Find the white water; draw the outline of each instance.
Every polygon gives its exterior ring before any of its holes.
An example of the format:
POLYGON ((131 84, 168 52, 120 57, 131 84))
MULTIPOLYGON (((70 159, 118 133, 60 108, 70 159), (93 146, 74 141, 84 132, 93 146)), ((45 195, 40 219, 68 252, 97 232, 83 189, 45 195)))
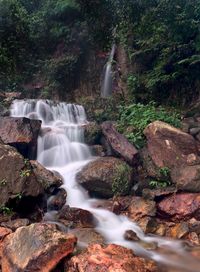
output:
POLYGON ((96 230, 103 235, 107 242, 122 245, 132 249, 137 253, 169 266, 175 267, 182 271, 198 272, 200 263, 189 254, 184 248, 182 242, 156 236, 145 236, 142 230, 136 224, 132 222, 126 217, 122 216, 118 216, 111 212, 104 209, 94 208, 96 200, 89 197, 84 189, 77 184, 76 179, 76 174, 82 167, 95 158, 91 156, 89 147, 84 144, 84 126, 87 122, 85 112, 82 106, 62 103, 54 104, 53 102, 40 100, 36 101, 32 100, 23 101, 15 100, 11 108, 11 116, 20 117, 25 117, 42 120, 42 127, 41 134, 38 139, 38 152, 37 157, 38 161, 51 170, 56 170, 62 175, 64 182, 63 186, 67 192, 67 202, 70 206, 85 209, 92 212, 97 221, 96 230), (140 243, 126 241, 124 238, 125 231, 130 229, 134 231, 143 243, 155 243, 159 249, 156 251, 148 250, 140 243))
POLYGON ((104 69, 103 83, 101 89, 101 96, 104 97, 108 97, 112 95, 113 83, 112 65, 112 63, 114 56, 116 47, 115 44, 112 47, 112 48, 108 61, 105 66, 104 69))

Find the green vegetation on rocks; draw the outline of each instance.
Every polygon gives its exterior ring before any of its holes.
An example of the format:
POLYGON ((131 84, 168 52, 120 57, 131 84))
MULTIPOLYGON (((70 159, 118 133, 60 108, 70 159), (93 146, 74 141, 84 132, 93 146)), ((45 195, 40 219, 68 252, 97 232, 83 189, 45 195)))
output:
POLYGON ((132 174, 132 170, 125 162, 124 164, 120 164, 116 166, 116 171, 114 174, 114 176, 112 186, 112 191, 115 196, 121 195, 125 195, 129 193, 130 191, 130 178, 132 174))
POLYGON ((145 136, 144 138, 143 132, 147 125, 156 120, 162 121, 170 124, 176 127, 180 127, 180 114, 174 110, 169 111, 163 107, 156 107, 155 103, 150 103, 146 105, 138 103, 139 104, 132 104, 128 106, 124 106, 120 107, 120 117, 118 121, 118 128, 129 140, 131 142, 136 145, 136 147, 140 148, 144 145, 145 141, 145 136))

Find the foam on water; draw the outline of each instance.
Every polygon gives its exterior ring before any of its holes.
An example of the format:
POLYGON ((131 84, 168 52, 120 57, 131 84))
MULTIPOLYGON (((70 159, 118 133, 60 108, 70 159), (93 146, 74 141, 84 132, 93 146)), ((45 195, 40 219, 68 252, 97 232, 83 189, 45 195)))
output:
MULTIPOLYGON (((33 119, 38 119, 42 120, 42 127, 40 135, 38 139, 38 145, 37 160, 46 167, 51 170, 55 170, 59 172, 63 178, 64 182, 63 186, 67 192, 67 202, 70 206, 85 209, 92 212, 97 222, 96 230, 103 235, 107 242, 121 245, 132 249, 137 253, 169 266, 175 267, 182 271, 199 272, 200 263, 185 250, 182 242, 157 236, 149 236, 145 235, 139 226, 124 216, 119 216, 105 209, 94 208, 96 200, 89 197, 87 193, 76 181, 76 174, 90 161, 95 159, 91 154, 89 147, 84 144, 84 127, 87 123, 86 115, 83 107, 79 105, 68 104, 64 103, 56 103, 46 100, 15 100, 12 105, 11 110, 11 116, 18 117, 27 117, 33 119), (129 242, 124 239, 124 234, 126 230, 133 230, 144 243, 129 242), (156 244, 158 250, 147 250, 143 244, 156 244)), ((53 220, 53 215, 48 215, 49 220, 53 220)))

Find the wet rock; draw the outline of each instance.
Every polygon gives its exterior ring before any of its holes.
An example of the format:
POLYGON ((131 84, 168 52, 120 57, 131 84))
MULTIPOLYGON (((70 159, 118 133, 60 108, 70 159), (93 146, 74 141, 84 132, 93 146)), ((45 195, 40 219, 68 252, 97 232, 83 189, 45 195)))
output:
POLYGON ((200 221, 199 221, 194 218, 190 219, 188 223, 189 223, 189 228, 190 232, 196 232, 199 236, 200 234, 200 221))
POLYGON ((157 206, 158 212, 160 217, 168 218, 172 221, 176 222, 182 220, 186 221, 189 219, 194 217, 195 219, 199 220, 200 218, 200 194, 185 193, 181 193, 181 194, 172 195, 165 198, 161 201, 159 202, 157 206))
POLYGON ((189 227, 187 222, 180 222, 182 223, 177 223, 176 225, 172 227, 167 231, 166 235, 173 238, 180 239, 186 236, 189 232, 189 227))
POLYGON ((107 157, 103 158, 99 158, 96 160, 91 162, 82 169, 77 175, 77 181, 87 190, 91 193, 95 194, 95 195, 107 198, 111 197, 114 195, 124 195, 130 193, 130 188, 132 184, 132 169, 124 162, 119 159, 111 157, 107 157))
POLYGON ((131 241, 139 241, 140 240, 135 232, 131 230, 127 230, 124 235, 124 239, 131 241))
POLYGON ((36 156, 37 146, 37 140, 38 136, 41 126, 41 121, 37 120, 31 120, 27 118, 9 117, 0 117, 0 136, 5 144, 8 144, 13 146, 16 147, 19 152, 24 156, 29 158, 33 158, 36 156))
POLYGON ((96 226, 95 225, 95 220, 93 216, 89 211, 77 208, 72 208, 67 205, 61 209, 61 210, 58 215, 58 220, 64 224, 65 225, 73 228, 78 227, 88 228, 96 226))
POLYGON ((101 127, 102 127, 102 131, 107 141, 116 155, 123 158, 125 161, 131 165, 137 165, 139 162, 139 154, 137 150, 122 134, 118 133, 114 126, 112 122, 104 122, 101 127))
POLYGON ((2 255, 2 272, 25 271, 29 271, 48 272, 52 270, 59 262, 63 258, 73 252, 76 241, 75 236, 57 231, 56 227, 54 225, 46 224, 33 224, 29 226, 17 229, 15 233, 8 235, 5 239, 3 244, 2 255))
POLYGON ((10 200, 18 198, 19 199, 26 196, 30 196, 35 197, 43 193, 44 191, 42 186, 37 180, 34 173, 31 170, 24 159, 21 154, 18 153, 16 149, 8 145, 4 145, 0 144, 0 170, 1 168, 0 175, 0 205, 3 206, 10 200))
POLYGON ((93 122, 89 122, 88 124, 84 126, 84 139, 86 144, 91 145, 95 145, 100 143, 101 133, 101 128, 97 123, 93 122))
POLYGON ((62 188, 58 190, 57 190, 56 194, 50 197, 50 199, 48 201, 48 209, 53 210, 59 210, 65 205, 66 201, 67 194, 65 190, 62 188))
POLYGON ((71 230, 70 229, 70 233, 72 233, 77 237, 80 248, 81 247, 87 246, 87 245, 96 243, 103 244, 105 241, 102 235, 97 232, 92 228, 76 228, 71 230))
POLYGON ((177 189, 180 190, 184 191, 197 193, 200 192, 200 165, 193 165, 189 166, 185 166, 178 168, 174 169, 171 173, 171 177, 174 184, 176 184, 177 189))
POLYGON ((18 218, 20 219, 11 220, 6 222, 1 223, 1 226, 7 228, 12 229, 10 230, 14 231, 21 227, 28 226, 30 223, 31 222, 27 219, 26 218, 22 219, 18 218))
POLYGON ((158 224, 157 227, 156 231, 153 233, 160 236, 165 236, 166 232, 166 228, 165 224, 158 224))
POLYGON ((195 245, 199 246, 200 245, 200 241, 198 236, 197 233, 193 232, 191 232, 187 235, 186 239, 190 241, 189 242, 193 245, 195 245))
POLYGON ((33 171, 34 175, 35 174, 37 181, 41 184, 45 191, 53 187, 60 187, 62 184, 62 180, 60 176, 50 171, 41 165, 39 162, 31 160, 30 163, 32 167, 33 171))
POLYGON ((142 258, 134 256, 132 251, 117 245, 102 246, 98 244, 95 244, 88 247, 86 251, 76 256, 72 257, 67 268, 66 268, 65 272, 82 272, 80 271, 89 272, 114 272, 118 271, 123 272, 152 272, 159 271, 154 262, 146 260, 142 258))
POLYGON ((160 168, 165 167, 173 168, 183 166, 181 165, 186 164, 187 156, 191 154, 197 154, 197 148, 195 140, 192 136, 163 122, 159 121, 155 121, 146 127, 144 133, 147 138, 148 151, 155 165, 160 168))
POLYGON ((155 203, 154 201, 144 199, 140 197, 132 197, 132 199, 130 205, 129 205, 127 210, 128 212, 128 217, 132 220, 137 222, 140 219, 144 217, 149 216, 150 217, 155 216, 156 212, 156 208, 155 203))

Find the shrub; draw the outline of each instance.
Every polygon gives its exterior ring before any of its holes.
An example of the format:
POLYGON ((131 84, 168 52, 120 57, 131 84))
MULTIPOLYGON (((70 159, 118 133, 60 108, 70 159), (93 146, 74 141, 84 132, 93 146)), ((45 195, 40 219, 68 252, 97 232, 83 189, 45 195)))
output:
POLYGON ((180 127, 180 114, 173 110, 173 111, 166 110, 164 107, 158 107, 157 109, 155 103, 151 102, 150 104, 144 105, 139 103, 137 104, 132 104, 128 106, 120 106, 120 117, 118 121, 118 127, 119 131, 125 135, 137 148, 141 148, 145 142, 145 138, 143 132, 147 125, 157 120, 165 122, 170 124, 176 127, 180 127))

